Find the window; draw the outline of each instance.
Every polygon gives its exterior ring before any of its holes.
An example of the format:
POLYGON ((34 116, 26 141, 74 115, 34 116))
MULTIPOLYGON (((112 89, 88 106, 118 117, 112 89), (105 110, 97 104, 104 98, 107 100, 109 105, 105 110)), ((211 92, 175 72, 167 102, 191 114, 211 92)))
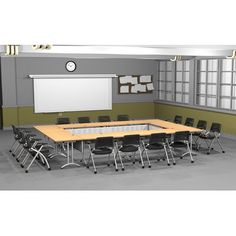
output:
POLYGON ((196 59, 194 73, 190 73, 190 61, 185 60, 176 62, 166 61, 161 61, 158 63, 159 67, 158 75, 158 99, 167 102, 188 104, 194 106, 206 107, 219 110, 227 110, 236 112, 236 59, 230 59, 222 58, 224 59, 207 58, 205 59, 196 59))
POLYGON ((189 61, 177 61, 176 64, 176 70, 175 89, 175 100, 176 102, 185 103, 189 103, 189 83, 190 65, 189 61))
POLYGON ((174 63, 170 61, 162 61, 160 62, 159 63, 159 67, 158 86, 158 96, 159 100, 172 101, 173 101, 173 70, 174 66, 173 65, 174 63))
POLYGON ((196 104, 202 106, 213 107, 217 107, 217 86, 218 66, 218 60, 216 59, 211 59, 209 60, 198 60, 197 63, 197 82, 196 87, 197 85, 196 92, 196 104))
POLYGON ((221 67, 220 86, 220 108, 225 109, 229 109, 236 110, 236 60, 230 59, 223 59, 221 62, 221 67))

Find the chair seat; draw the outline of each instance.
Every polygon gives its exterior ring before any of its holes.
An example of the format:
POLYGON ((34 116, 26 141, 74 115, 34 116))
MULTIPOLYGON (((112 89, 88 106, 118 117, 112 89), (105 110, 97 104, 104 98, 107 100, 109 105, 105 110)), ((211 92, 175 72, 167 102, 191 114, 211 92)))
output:
POLYGON ((92 150, 92 154, 93 153, 97 155, 102 155, 111 154, 112 153, 112 149, 105 147, 103 148, 99 148, 92 150))
POLYGON ((215 138, 215 134, 211 133, 209 133, 206 135, 202 134, 198 136, 201 138, 204 139, 214 139, 215 138))
POLYGON ((119 150, 122 152, 134 152, 138 151, 138 147, 133 145, 129 145, 125 146, 122 146, 119 150))
POLYGON ((157 143, 153 144, 149 144, 145 147, 149 150, 157 150, 164 149, 164 145, 161 143, 157 143))
POLYGON ((180 142, 175 142, 169 145, 173 146, 171 147, 177 147, 175 148, 182 147, 186 147, 186 143, 179 141, 180 142))

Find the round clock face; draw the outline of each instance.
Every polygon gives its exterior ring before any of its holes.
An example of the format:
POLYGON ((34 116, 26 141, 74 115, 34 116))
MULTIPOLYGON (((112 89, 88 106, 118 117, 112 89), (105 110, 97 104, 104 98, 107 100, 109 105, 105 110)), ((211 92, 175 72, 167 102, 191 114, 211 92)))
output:
POLYGON ((71 61, 69 61, 66 63, 66 67, 67 71, 71 72, 75 71, 76 67, 76 66, 75 62, 71 61))

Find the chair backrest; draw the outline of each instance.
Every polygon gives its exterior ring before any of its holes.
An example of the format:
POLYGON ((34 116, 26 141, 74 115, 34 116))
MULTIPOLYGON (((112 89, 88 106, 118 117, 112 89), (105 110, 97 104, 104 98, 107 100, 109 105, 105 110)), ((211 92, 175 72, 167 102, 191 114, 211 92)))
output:
POLYGON ((197 124, 197 128, 201 129, 206 130, 207 126, 207 121, 203 120, 199 120, 197 124))
POLYGON ((176 132, 174 135, 174 142, 186 141, 190 141, 189 140, 190 133, 187 131, 178 131, 180 132, 176 132))
POLYGON ((101 115, 103 116, 98 116, 98 122, 110 122, 111 121, 110 116, 106 115, 101 115))
POLYGON ((125 135, 122 140, 122 144, 123 146, 134 145, 140 145, 140 135, 125 135))
POLYGON ((183 123, 182 122, 182 116, 176 115, 174 119, 174 123, 179 124, 183 123))
POLYGON ((188 126, 189 126, 193 127, 194 121, 194 119, 189 117, 187 117, 185 121, 185 125, 188 126))
POLYGON ((215 123, 213 122, 210 129, 211 132, 215 132, 220 133, 221 131, 221 124, 217 123, 215 123))
POLYGON ((105 147, 109 148, 113 148, 113 137, 100 137, 96 139, 95 144, 95 149, 103 148, 105 147))
POLYGON ((58 117, 57 120, 57 124, 70 124, 70 119, 67 117, 58 117))
POLYGON ((149 144, 161 143, 165 143, 166 141, 166 134, 164 133, 154 133, 153 135, 152 133, 149 139, 149 144))
POLYGON ((88 117, 78 117, 78 122, 81 123, 90 123, 90 118, 88 117))
POLYGON ((127 115, 118 115, 117 117, 117 121, 128 121, 129 120, 129 116, 127 115))

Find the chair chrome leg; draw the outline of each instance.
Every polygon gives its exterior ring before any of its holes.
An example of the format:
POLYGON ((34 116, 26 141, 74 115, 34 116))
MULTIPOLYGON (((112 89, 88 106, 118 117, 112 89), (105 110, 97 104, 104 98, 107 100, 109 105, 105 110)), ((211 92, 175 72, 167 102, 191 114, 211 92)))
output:
POLYGON ((167 145, 167 146, 170 152, 173 163, 173 165, 176 165, 176 162, 171 148, 168 142, 167 145))
POLYGON ((91 158, 94 170, 94 174, 98 173, 97 172, 94 160, 93 155, 91 152, 91 158))
POLYGON ((219 138, 217 138, 217 141, 221 149, 222 153, 226 153, 225 152, 222 145, 219 140, 219 138))
POLYGON ((86 167, 89 168, 89 165, 91 157, 91 151, 87 161, 86 162, 86 167))
POLYGON ((32 160, 26 169, 25 172, 28 173, 29 169, 39 154, 39 152, 37 152, 35 156, 34 156, 32 160))
POLYGON ((167 165, 170 166, 169 158, 168 155, 166 147, 166 145, 164 145, 164 149, 167 161, 167 165))
POLYGON ((210 145, 208 147, 207 155, 209 155, 211 151, 211 149, 214 143, 215 139, 215 137, 210 143, 210 145))
POLYGON ((118 168, 116 158, 115 151, 113 149, 113 155, 115 166, 115 170, 118 171, 118 168))
POLYGON ((16 158, 17 161, 19 162, 20 159, 22 154, 23 154, 25 149, 23 147, 18 154, 16 158))
POLYGON ((9 152, 12 152, 12 150, 17 141, 18 140, 15 140, 9 150, 9 152))
POLYGON ((15 156, 17 152, 19 147, 21 146, 20 143, 18 143, 14 150, 12 152, 12 156, 15 156))
POLYGON ((191 163, 195 163, 194 162, 191 150, 188 142, 185 144, 187 145, 187 149, 188 149, 191 161, 191 163))
POLYGON ((143 159, 141 153, 140 147, 138 148, 141 162, 142 168, 146 167, 144 165, 143 159))
POLYGON ((119 149, 117 152, 121 165, 123 172, 125 168, 124 167, 121 155, 120 154, 119 149))
POLYGON ((44 161, 46 163, 48 170, 51 170, 51 168, 48 162, 46 157, 41 153, 40 156, 44 161))
POLYGON ((151 165, 150 160, 146 149, 145 147, 143 151, 145 152, 148 163, 149 168, 151 168, 151 165))

